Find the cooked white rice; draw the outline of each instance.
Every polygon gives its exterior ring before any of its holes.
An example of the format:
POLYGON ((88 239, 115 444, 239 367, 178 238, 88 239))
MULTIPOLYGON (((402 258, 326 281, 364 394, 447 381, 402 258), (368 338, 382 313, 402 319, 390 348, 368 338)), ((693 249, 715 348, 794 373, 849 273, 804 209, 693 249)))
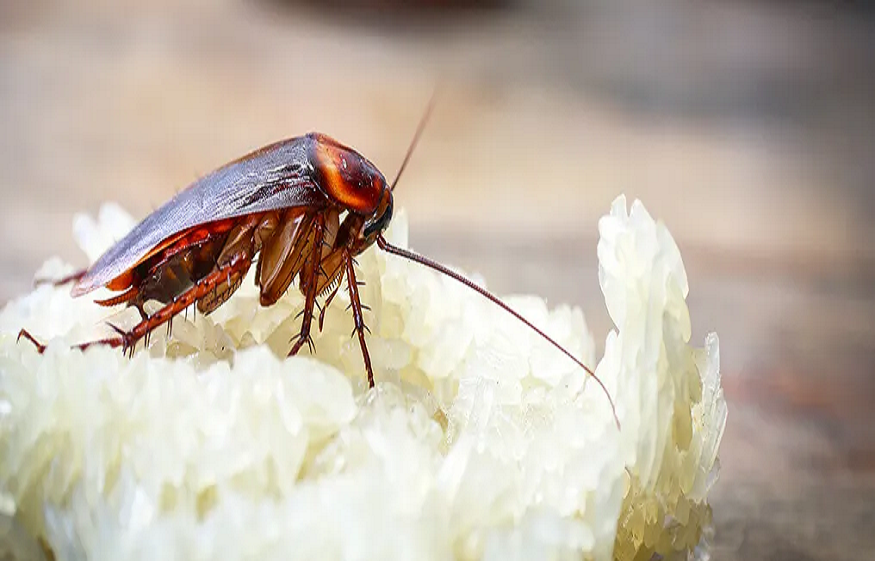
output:
MULTIPOLYGON (((273 307, 261 309, 252 279, 210 317, 177 317, 169 339, 160 327, 131 360, 110 347, 71 351, 69 344, 108 335, 107 319, 128 328, 138 320, 135 310, 109 311, 86 298, 70 299, 68 287, 42 286, 7 305, 0 315, 0 544, 0 558, 28 559, 49 551, 58 559, 423 559, 647 559, 650 552, 685 559, 711 522, 706 496, 717 474, 717 452, 727 414, 720 384, 718 339, 709 334, 702 349, 691 348, 686 276, 677 245, 637 200, 628 213, 622 196, 599 224, 600 283, 616 330, 609 333, 597 372, 612 394, 623 429, 617 431, 603 391, 575 365, 502 310, 456 282, 401 259, 371 249, 359 258, 371 352, 378 386, 369 392, 343 290, 327 312, 324 332, 315 334, 316 357, 284 358, 300 323, 301 295, 293 289, 273 307), (51 342, 44 356, 15 336, 21 326, 51 342)), ((594 343, 580 310, 563 306, 551 311, 539 297, 512 297, 505 300, 589 364, 595 364, 594 343)), ((78 218, 74 229, 79 244, 92 260, 134 224, 117 206, 106 205, 97 220, 78 218)), ((387 237, 406 247, 407 221, 400 212, 387 237)), ((72 269, 55 259, 38 271, 40 277, 59 277, 72 269)))

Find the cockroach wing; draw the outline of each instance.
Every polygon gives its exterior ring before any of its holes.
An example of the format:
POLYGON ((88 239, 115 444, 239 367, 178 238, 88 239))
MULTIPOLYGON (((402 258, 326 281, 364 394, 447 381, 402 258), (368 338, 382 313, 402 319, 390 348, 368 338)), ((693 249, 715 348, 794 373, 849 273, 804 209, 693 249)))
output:
POLYGON ((97 260, 72 289, 73 296, 82 295, 105 285, 141 261, 157 245, 168 238, 190 228, 211 222, 260 212, 300 206, 324 206, 329 201, 313 180, 313 166, 308 157, 309 137, 297 137, 267 146, 210 173, 180 192, 168 202, 148 216, 97 260))

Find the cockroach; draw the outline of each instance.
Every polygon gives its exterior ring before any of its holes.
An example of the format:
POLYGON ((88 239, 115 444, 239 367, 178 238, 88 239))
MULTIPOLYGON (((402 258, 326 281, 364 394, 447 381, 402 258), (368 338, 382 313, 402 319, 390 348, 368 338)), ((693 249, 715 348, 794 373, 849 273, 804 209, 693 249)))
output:
MULTIPOLYGON (((136 343, 192 305, 202 314, 209 314, 230 298, 255 261, 255 283, 259 287, 261 306, 273 305, 296 280, 305 300, 300 331, 288 354, 296 355, 305 344, 315 353, 310 331, 318 297, 326 295, 319 323, 345 275, 354 323, 370 387, 374 387, 374 376, 365 336, 366 331, 355 268, 355 258, 375 243, 381 250, 431 268, 471 288, 517 318, 593 377, 607 396, 616 420, 616 412, 609 393, 594 372, 548 335, 487 290, 433 260, 389 243, 383 236, 393 215, 393 192, 419 140, 432 109, 432 102, 423 116, 394 181, 390 185, 380 171, 361 154, 324 134, 312 133, 267 145, 200 178, 143 220, 87 269, 55 282, 74 282, 71 296, 78 297, 102 287, 121 293, 95 303, 104 306, 128 305, 137 308, 142 320, 127 332, 111 325, 117 335, 77 345, 80 350, 95 345, 108 345, 132 354, 136 343), (153 299, 164 306, 148 316, 143 304, 153 299)), ((46 348, 24 328, 18 335, 31 341, 41 353, 46 348)))

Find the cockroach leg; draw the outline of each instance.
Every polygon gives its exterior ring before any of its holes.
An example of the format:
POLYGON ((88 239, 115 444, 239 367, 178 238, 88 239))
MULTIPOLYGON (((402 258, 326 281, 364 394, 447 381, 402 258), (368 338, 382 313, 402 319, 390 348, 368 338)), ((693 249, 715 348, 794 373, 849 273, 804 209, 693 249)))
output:
POLYGON ((176 297, 172 301, 138 324, 128 333, 132 341, 137 341, 144 337, 153 330, 163 324, 168 323, 168 334, 172 333, 172 319, 184 310, 209 294, 215 289, 217 285, 223 282, 228 274, 233 274, 247 270, 251 262, 250 255, 243 253, 234 255, 227 264, 214 270, 198 281, 195 285, 176 297))
POLYGON ((131 305, 133 305, 133 306, 138 312, 142 321, 146 321, 149 317, 145 310, 143 303, 136 303, 131 305))
POLYGON ((364 322, 361 303, 358 288, 359 285, 356 279, 353 260, 348 251, 344 251, 344 261, 346 269, 348 290, 350 295, 351 305, 355 327, 354 332, 357 333, 365 366, 367 372, 369 387, 374 388, 374 376, 370 358, 366 343, 364 334, 366 330, 370 332, 364 322))
POLYGON ((23 337, 32 343, 36 348, 40 354, 44 353, 46 346, 38 342, 38 340, 25 329, 21 329, 17 337, 16 342, 20 341, 22 337, 23 337))
POLYGON ((139 293, 139 288, 134 285, 124 292, 106 299, 99 300, 95 300, 95 303, 102 306, 109 307, 133 301, 139 293))
MULTIPOLYGON (((119 338, 107 338, 95 341, 74 345, 73 348, 77 348, 83 350, 93 345, 103 344, 115 347, 121 346, 125 344, 124 332, 111 324, 107 324, 123 336, 119 338)), ((31 342, 36 348, 39 353, 43 354, 47 348, 45 344, 39 343, 36 338, 25 329, 21 329, 17 338, 18 342, 23 337, 31 342)))
POLYGON ((51 284, 54 286, 59 286, 77 281, 84 277, 87 272, 87 269, 83 269, 58 279, 51 279, 39 278, 34 280, 34 286, 39 286, 45 284, 51 284))
POLYGON ((113 297, 101 300, 95 300, 95 303, 102 306, 110 307, 122 304, 128 304, 128 306, 134 307, 140 315, 141 320, 145 320, 149 317, 145 310, 143 302, 138 300, 137 297, 140 293, 140 288, 134 285, 123 293, 113 297))
MULTIPOLYGON (((129 354, 132 359, 136 341, 132 339, 130 334, 119 327, 109 322, 105 322, 107 326, 111 328, 119 337, 107 338, 77 345, 74 347, 82 350, 95 345, 107 345, 113 347, 122 346, 123 355, 129 354)), ((148 336, 148 331, 146 335, 148 336)))
POLYGON ((329 306, 333 299, 336 295, 340 287, 340 279, 338 279, 337 284, 327 298, 322 306, 319 317, 318 324, 319 330, 321 334, 324 322, 325 314, 329 306))
POLYGON ((289 353, 288 356, 296 355, 304 344, 308 345, 311 353, 315 354, 315 347, 310 334, 310 329, 313 316, 313 310, 317 295, 318 277, 320 270, 321 252, 317 248, 321 248, 324 232, 324 215, 320 215, 313 221, 314 235, 313 247, 317 249, 313 250, 307 260, 305 271, 307 281, 305 285, 306 289, 305 303, 301 328, 299 336, 289 353))
POLYGON ((72 347, 80 350, 84 350, 92 346, 103 345, 113 347, 113 348, 122 347, 123 355, 133 357, 134 342, 132 340, 129 345, 127 337, 110 337, 75 345, 72 347))
MULTIPOLYGON (((124 353, 132 355, 137 341, 143 339, 158 327, 171 321, 173 317, 206 296, 219 284, 225 280, 227 274, 247 270, 251 261, 249 254, 235 254, 226 265, 213 271, 201 279, 193 286, 176 297, 169 303, 138 323, 129 331, 125 331, 115 325, 107 323, 119 336, 105 338, 72 346, 83 351, 91 346, 102 345, 113 347, 122 347, 124 353)), ((22 336, 32 342, 41 354, 45 351, 46 346, 40 343, 26 330, 22 329, 19 334, 19 340, 22 336)))

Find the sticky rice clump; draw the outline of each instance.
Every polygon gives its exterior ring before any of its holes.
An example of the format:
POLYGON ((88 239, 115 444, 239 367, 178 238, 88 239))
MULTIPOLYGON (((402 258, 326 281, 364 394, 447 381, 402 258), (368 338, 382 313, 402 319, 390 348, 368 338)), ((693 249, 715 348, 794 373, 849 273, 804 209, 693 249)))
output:
MULTIPOLYGON (((300 326, 301 294, 292 289, 273 307, 261 308, 251 275, 233 297, 210 316, 179 315, 168 330, 159 327, 131 358, 105 346, 73 351, 68 345, 112 334, 106 322, 128 329, 138 321, 137 311, 101 308, 90 297, 71 299, 68 288, 43 285, 6 305, 0 320, 0 558, 113 559, 647 559, 654 553, 683 559, 698 546, 711 519, 706 497, 718 471, 717 452, 727 414, 720 384, 718 339, 709 334, 702 348, 691 348, 686 276, 677 246, 663 224, 655 222, 637 200, 628 212, 622 196, 599 224, 600 283, 616 330, 610 333, 596 371, 613 397, 622 428, 618 430, 603 391, 582 370, 501 309, 456 282, 410 262, 371 249, 357 258, 362 297, 377 388, 369 390, 343 287, 327 311, 321 333, 314 322, 315 356, 285 357, 300 326), (22 326, 49 342, 44 356, 16 336, 22 326)), ((587 364, 596 364, 594 341, 579 309, 562 306, 549 311, 542 297, 508 297, 506 301, 587 364)), ((117 205, 105 205, 96 220, 79 216, 73 231, 91 261, 135 224, 117 205)), ((407 220, 400 212, 387 236, 394 244, 407 246, 407 220)), ((36 276, 58 278, 73 268, 53 259, 36 276)))

